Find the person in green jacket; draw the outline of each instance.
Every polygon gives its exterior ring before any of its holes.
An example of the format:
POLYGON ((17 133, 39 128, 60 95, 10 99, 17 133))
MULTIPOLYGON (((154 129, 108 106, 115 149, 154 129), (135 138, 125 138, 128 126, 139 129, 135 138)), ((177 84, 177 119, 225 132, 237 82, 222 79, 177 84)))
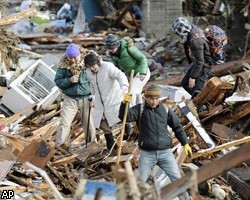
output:
POLYGON ((131 107, 139 103, 142 103, 142 95, 141 95, 143 88, 146 84, 148 81, 150 77, 150 71, 148 65, 147 59, 145 55, 137 49, 138 48, 128 40, 123 39, 119 40, 117 36, 113 34, 108 34, 106 40, 106 46, 108 50, 108 54, 110 57, 113 64, 124 72, 129 79, 132 68, 134 70, 134 74, 131 91, 132 96, 132 100, 130 103, 131 107))
POLYGON ((90 84, 87 78, 84 62, 84 57, 88 54, 92 52, 85 49, 75 44, 70 44, 67 48, 65 54, 61 60, 58 67, 54 81, 61 90, 64 95, 64 99, 61 114, 61 118, 60 123, 57 129, 56 144, 58 146, 65 143, 69 136, 71 124, 79 108, 81 115, 81 121, 83 128, 85 134, 88 132, 88 139, 86 135, 85 136, 87 142, 92 142, 95 138, 95 130, 92 119, 92 112, 89 112, 90 107, 89 106, 88 98, 90 94, 90 84))

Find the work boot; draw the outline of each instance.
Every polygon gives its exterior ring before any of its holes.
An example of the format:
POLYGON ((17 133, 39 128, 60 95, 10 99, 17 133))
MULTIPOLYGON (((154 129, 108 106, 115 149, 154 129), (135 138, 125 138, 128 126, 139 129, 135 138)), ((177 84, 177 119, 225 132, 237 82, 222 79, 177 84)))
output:
POLYGON ((106 155, 110 153, 110 156, 116 156, 117 154, 117 150, 116 152, 117 148, 117 145, 115 145, 111 153, 110 151, 115 142, 113 137, 112 133, 109 134, 105 134, 107 149, 105 149, 104 154, 106 154, 106 155))
POLYGON ((112 133, 107 134, 103 135, 105 136, 107 149, 109 149, 110 150, 115 142, 113 137, 112 133))

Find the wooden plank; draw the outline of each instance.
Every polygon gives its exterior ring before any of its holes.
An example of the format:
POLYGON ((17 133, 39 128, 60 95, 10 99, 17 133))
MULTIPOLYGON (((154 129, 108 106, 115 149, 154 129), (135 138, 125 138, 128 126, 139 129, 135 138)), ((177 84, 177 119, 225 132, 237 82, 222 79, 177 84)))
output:
POLYGON ((236 121, 248 115, 249 113, 250 115, 250 102, 249 102, 247 103, 246 103, 235 109, 234 110, 232 113, 230 113, 227 115, 218 120, 217 123, 226 125, 226 126, 231 124, 236 121))
POLYGON ((181 166, 187 156, 186 155, 184 151, 184 149, 183 147, 176 158, 177 163, 180 169, 181 169, 181 166))
POLYGON ((229 171, 232 173, 237 176, 242 180, 245 181, 249 181, 250 179, 250 167, 246 168, 234 168, 231 170, 229 171))
POLYGON ((18 13, 14 14, 1 18, 0 19, 0 27, 3 26, 11 25, 16 23, 18 21, 22 19, 31 17, 35 15, 36 13, 36 9, 34 8, 29 8, 29 9, 22 11, 18 13))
POLYGON ((9 138, 15 139, 16 140, 23 141, 29 143, 31 142, 31 139, 30 138, 26 138, 18 135, 11 135, 5 132, 1 132, 0 130, 0 135, 3 135, 9 138))
MULTIPOLYGON (((127 161, 128 161, 132 160, 133 156, 133 154, 130 154, 126 155, 121 155, 120 158, 120 162, 123 163, 127 161)), ((115 164, 117 160, 117 156, 113 156, 115 157, 107 157, 103 162, 107 164, 115 164)))
POLYGON ((32 143, 24 148, 24 149, 19 155, 17 159, 17 161, 21 162, 23 161, 27 161, 38 167, 42 169, 46 166, 47 162, 51 160, 51 159, 54 155, 56 151, 47 143, 46 144, 50 149, 50 151, 46 157, 42 157, 38 154, 37 150, 38 150, 40 146, 40 142, 38 141, 32 141, 32 143))
POLYGON ((38 124, 42 124, 44 123, 53 117, 60 113, 60 110, 51 110, 51 111, 45 114, 39 116, 36 120, 32 120, 33 123, 38 124))
MULTIPOLYGON (((237 131, 230 128, 221 124, 215 123, 213 123, 212 127, 211 132, 222 138, 227 139, 235 139, 237 131)), ((242 136, 243 137, 244 137, 243 133, 242 136)))
POLYGON ((195 104, 196 105, 198 110, 199 110, 201 106, 205 103, 210 101, 211 99, 214 100, 216 96, 217 96, 220 91, 222 85, 222 81, 217 77, 213 77, 207 82, 201 91, 193 100, 195 104))
POLYGON ((70 173, 70 172, 69 168, 67 164, 64 165, 64 166, 68 180, 68 181, 72 186, 76 188, 77 187, 77 183, 75 182, 73 178, 77 178, 76 179, 79 177, 75 177, 74 174, 75 173, 70 173))
POLYGON ((53 173, 61 182, 64 186, 66 188, 72 193, 75 193, 75 188, 72 188, 74 187, 70 184, 68 182, 61 174, 60 172, 53 167, 52 167, 50 163, 47 164, 48 167, 53 173))
POLYGON ((43 56, 43 55, 35 53, 31 51, 26 50, 18 47, 12 46, 8 46, 16 50, 21 52, 30 54, 35 56, 39 58, 42 58, 43 56))
POLYGON ((38 34, 32 34, 18 35, 17 36, 22 39, 28 39, 26 40, 33 39, 46 38, 51 40, 56 37, 58 37, 54 34, 40 33, 41 34, 36 33, 38 34))
POLYGON ((41 189, 39 187, 34 185, 30 182, 23 178, 20 178, 14 175, 9 173, 8 176, 9 177, 14 180, 18 182, 19 184, 27 186, 32 188, 39 189, 41 189))
POLYGON ((71 155, 67 157, 65 157, 61 159, 51 163, 51 166, 57 166, 66 164, 72 162, 72 160, 76 158, 78 155, 76 154, 72 154, 74 155, 71 155))
POLYGON ((16 156, 18 156, 23 150, 25 146, 26 145, 24 145, 19 141, 18 141, 14 138, 9 137, 8 139, 11 143, 13 145, 13 149, 12 153, 16 156))
POLYGON ((4 87, 0 86, 0 97, 2 97, 7 90, 7 87, 4 87))
POLYGON ((204 118, 200 120, 202 124, 206 121, 218 115, 219 115, 227 110, 227 107, 225 110, 222 105, 218 105, 212 109, 212 112, 209 112, 209 116, 205 117, 204 118))
POLYGON ((28 106, 24 109, 12 116, 8 118, 6 118, 6 120, 0 123, 3 125, 8 126, 15 121, 22 117, 24 114, 32 109, 34 109, 36 107, 37 103, 34 103, 28 106))
POLYGON ((137 184, 136 178, 131 165, 130 161, 126 161, 125 163, 125 167, 127 174, 127 178, 129 183, 130 189, 130 194, 132 195, 132 199, 135 200, 140 200, 141 194, 137 184))
POLYGON ((45 136, 48 132, 49 131, 51 130, 51 126, 52 127, 56 128, 59 124, 60 120, 60 118, 56 118, 58 119, 52 121, 44 126, 43 126, 40 128, 36 130, 31 132, 32 135, 34 135, 30 137, 32 141, 33 140, 38 140, 44 137, 44 134, 45 136))
POLYGON ((240 194, 243 198, 247 200, 250 199, 250 185, 246 183, 240 179, 235 175, 230 172, 226 172, 228 173, 224 173, 224 175, 222 175, 226 180, 232 188, 235 191, 240 194))
POLYGON ((101 148, 103 148, 103 146, 94 142, 93 142, 89 144, 87 148, 83 148, 77 157, 78 160, 82 162, 84 162, 88 157, 91 153, 101 148))
POLYGON ((241 139, 226 143, 219 146, 214 147, 216 148, 205 150, 203 150, 197 153, 192 156, 192 159, 198 158, 200 157, 209 155, 209 154, 217 152, 222 150, 223 149, 227 149, 231 147, 240 145, 246 143, 250 142, 250 136, 246 136, 248 137, 245 137, 241 139))
MULTIPOLYGON (((236 166, 245 161, 250 160, 250 154, 245 152, 250 152, 250 143, 248 143, 233 151, 224 156, 220 157, 219 159, 202 166, 198 171, 197 169, 197 182, 198 184, 207 180, 211 178, 215 177, 224 172, 236 166)), ((186 180, 188 180, 188 176, 185 176, 168 185, 161 188, 161 198, 163 199, 167 199, 168 194, 172 192, 177 190, 178 192, 178 188, 186 184, 186 180)))
POLYGON ((140 27, 138 23, 135 18, 135 16, 130 10, 129 12, 130 14, 134 24, 136 27, 138 33, 140 33, 140 27))
POLYGON ((202 126, 195 116, 193 114, 189 108, 186 104, 185 102, 181 102, 178 106, 179 108, 186 117, 190 123, 191 121, 195 130, 199 135, 205 143, 208 148, 214 148, 215 146, 214 142, 210 137, 206 131, 202 126))

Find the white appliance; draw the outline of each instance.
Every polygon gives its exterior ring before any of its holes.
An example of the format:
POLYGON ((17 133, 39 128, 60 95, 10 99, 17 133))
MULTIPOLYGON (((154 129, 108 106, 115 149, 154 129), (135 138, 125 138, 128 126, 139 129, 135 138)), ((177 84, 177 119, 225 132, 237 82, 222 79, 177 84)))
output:
POLYGON ((191 95, 187 92, 183 89, 185 88, 173 86, 167 85, 157 85, 160 87, 161 91, 161 97, 168 97, 169 99, 169 101, 177 102, 181 102, 184 96, 185 99, 191 99, 191 95))
MULTIPOLYGON (((37 103, 37 110, 41 107, 44 108, 48 105, 52 104, 56 99, 60 93, 59 88, 55 85, 54 81, 55 75, 55 71, 52 69, 41 60, 38 60, 33 64, 18 77, 14 81, 10 83, 9 88, 4 94, 0 102, 0 103, 6 107, 14 113, 17 113, 34 103, 37 103)), ((27 115, 31 114, 32 110, 28 113, 24 113, 27 115)))

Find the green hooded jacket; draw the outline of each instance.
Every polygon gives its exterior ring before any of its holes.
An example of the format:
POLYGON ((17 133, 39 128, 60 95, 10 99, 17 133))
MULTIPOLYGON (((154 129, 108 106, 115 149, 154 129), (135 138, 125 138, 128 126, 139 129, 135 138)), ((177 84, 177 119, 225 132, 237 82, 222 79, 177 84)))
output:
POLYGON ((126 43, 129 43, 125 40, 121 40, 120 48, 120 52, 119 56, 117 56, 114 54, 110 54, 111 56, 111 60, 114 64, 115 66, 119 68, 129 77, 132 69, 134 69, 134 75, 138 74, 137 73, 146 75, 147 73, 148 65, 146 56, 138 50, 136 46, 130 46, 126 43))

